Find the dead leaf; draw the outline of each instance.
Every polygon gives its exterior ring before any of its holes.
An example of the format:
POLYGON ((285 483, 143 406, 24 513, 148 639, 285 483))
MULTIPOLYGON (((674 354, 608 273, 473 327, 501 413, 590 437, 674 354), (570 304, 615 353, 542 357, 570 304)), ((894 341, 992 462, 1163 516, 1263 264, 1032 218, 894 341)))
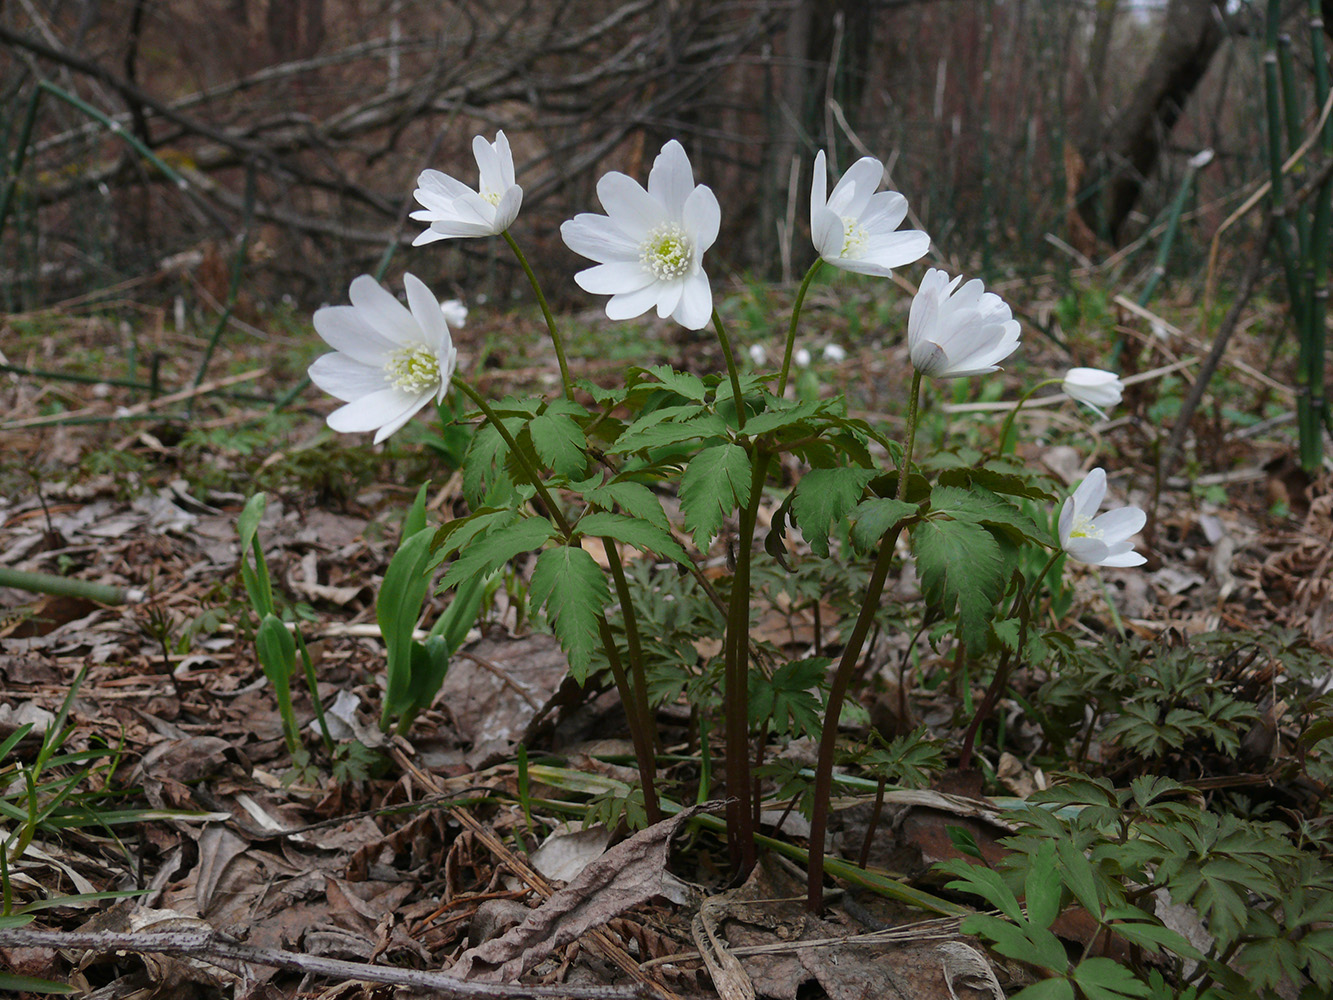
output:
POLYGON ((450 971, 461 978, 487 982, 512 982, 556 949, 627 910, 668 891, 666 866, 670 843, 676 832, 701 807, 691 807, 638 833, 609 850, 587 866, 578 878, 548 899, 519 925, 500 937, 464 952, 450 971))

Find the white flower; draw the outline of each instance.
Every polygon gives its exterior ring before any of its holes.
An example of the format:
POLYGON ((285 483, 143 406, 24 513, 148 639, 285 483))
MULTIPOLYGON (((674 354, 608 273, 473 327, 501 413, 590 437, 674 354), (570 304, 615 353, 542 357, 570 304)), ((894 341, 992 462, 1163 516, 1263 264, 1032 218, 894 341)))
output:
POLYGON ((799 348, 794 352, 793 359, 798 367, 804 368, 809 366, 811 362, 811 355, 808 349, 804 348, 799 348))
POLYGON ((328 425, 337 432, 377 431, 373 442, 378 444, 402 427, 412 416, 433 399, 442 402, 457 363, 457 354, 440 304, 424 283, 409 273, 404 279, 410 311, 367 274, 354 279, 349 290, 352 305, 320 308, 313 317, 316 331, 335 351, 318 358, 309 368, 310 379, 321 389, 347 403, 327 416, 328 425))
POLYGON ((915 368, 924 375, 936 378, 955 378, 988 373, 998 369, 998 362, 1009 356, 1019 345, 1020 327, 1007 304, 997 294, 985 292, 983 282, 976 278, 959 287, 961 275, 951 281, 944 271, 931 268, 925 275, 910 308, 908 334, 910 358, 915 368))
POLYGON ((1092 470, 1061 507, 1058 524, 1060 545, 1068 555, 1082 562, 1109 567, 1134 567, 1146 562, 1145 557, 1134 551, 1130 538, 1141 530, 1146 522, 1146 513, 1136 506, 1117 508, 1095 517, 1106 493, 1106 473, 1102 468, 1092 470))
POLYGON ((767 363, 767 351, 763 344, 755 343, 748 348, 748 353, 753 365, 761 367, 767 363))
POLYGON ((838 344, 834 343, 830 343, 823 348, 822 354, 824 359, 831 362, 836 363, 843 362, 846 358, 846 352, 844 348, 838 344))
POLYGON ((412 219, 428 223, 429 227, 412 241, 414 246, 455 237, 482 237, 500 234, 509 228, 518 214, 522 199, 522 188, 516 184, 512 153, 503 131, 498 131, 493 145, 479 135, 473 139, 473 151, 479 167, 480 185, 476 191, 442 171, 427 169, 420 174, 414 196, 423 208, 410 214, 412 219))
POLYGON ((449 327, 457 329, 465 325, 469 310, 460 299, 450 299, 440 302, 441 310, 449 327))
POLYGON ((931 240, 925 232, 913 230, 901 231, 896 229, 906 216, 908 205, 905 196, 893 191, 876 192, 885 172, 880 161, 872 157, 863 157, 850 167, 827 196, 827 171, 825 155, 822 149, 815 158, 811 194, 811 240, 823 260, 844 270, 888 277, 892 269, 918 260, 928 252, 931 240))
POLYGON ((1068 371, 1062 384, 1063 392, 1076 401, 1085 403, 1105 419, 1106 415, 1105 410, 1118 404, 1121 400, 1123 392, 1123 383, 1115 373, 1094 368, 1076 367, 1068 371))
POLYGON ((655 306, 659 317, 670 317, 690 330, 703 329, 712 315, 711 287, 701 265, 703 254, 714 243, 720 227, 720 209, 716 196, 708 186, 695 185, 689 159, 680 143, 672 139, 663 146, 649 174, 647 190, 626 174, 610 171, 597 182, 597 194, 607 216, 585 213, 561 224, 561 236, 572 251, 598 262, 597 266, 579 272, 574 280, 587 292, 612 296, 606 306, 607 317, 617 320, 635 318, 655 306))

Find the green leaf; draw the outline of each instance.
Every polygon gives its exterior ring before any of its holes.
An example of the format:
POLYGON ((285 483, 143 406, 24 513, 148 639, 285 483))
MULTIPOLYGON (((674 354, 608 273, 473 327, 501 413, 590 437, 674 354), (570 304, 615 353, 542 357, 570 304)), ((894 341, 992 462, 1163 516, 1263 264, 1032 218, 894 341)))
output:
POLYGON ((707 399, 707 388, 699 377, 689 373, 679 372, 666 365, 657 365, 641 370, 657 378, 664 387, 677 394, 691 400, 701 403, 707 399))
POLYGON ((1058 973, 1066 973, 1069 961, 1063 945, 1050 930, 1023 922, 1017 924, 986 914, 973 914, 963 921, 961 928, 964 934, 978 934, 991 940, 994 949, 1003 955, 1034 964, 1058 973))
POLYGON ((966 489, 974 485, 987 489, 995 493, 1051 503, 1057 498, 1050 492, 1032 484, 1027 478, 1016 474, 999 472, 993 469, 972 467, 951 468, 940 472, 936 480, 940 486, 957 486, 966 489))
POLYGON ((1134 907, 1117 907, 1106 911, 1105 919, 1117 934, 1155 954, 1164 948, 1179 955, 1198 961, 1203 957, 1183 936, 1158 922, 1150 915, 1134 907))
POLYGON ((1085 853, 1067 840, 1056 841, 1056 848, 1062 879, 1065 885, 1069 887, 1075 899, 1096 919, 1102 912, 1104 897, 1098 890, 1096 874, 1085 853))
POLYGON ((987 490, 975 486, 970 489, 942 486, 938 486, 931 492, 931 514, 941 513, 959 521, 1014 529, 1020 535, 1031 540, 1040 542, 1046 540, 1047 534, 1035 524, 1030 517, 1010 502, 987 490))
POLYGON ((724 435, 727 430, 726 422, 714 413, 702 412, 696 403, 662 408, 644 415, 628 426, 607 450, 614 455, 650 449, 697 439, 724 435))
POLYGON ((820 689, 826 678, 827 669, 831 662, 828 658, 812 658, 787 663, 778 668, 770 679, 758 671, 751 671, 748 688, 750 721, 755 726, 768 722, 775 734, 786 734, 818 736, 821 731, 821 702, 811 691, 820 689))
POLYGON ((688 564, 688 557, 683 548, 668 532, 646 521, 614 513, 595 512, 583 515, 576 527, 579 533, 586 536, 608 536, 620 542, 651 552, 667 556, 684 564, 688 564))
POLYGON ((405 516, 399 537, 400 543, 426 527, 426 504, 429 481, 421 483, 413 502, 405 516))
POLYGON ((938 870, 958 876, 959 880, 945 884, 947 888, 952 888, 977 895, 1011 919, 1017 921, 1022 919, 1022 912, 1017 898, 998 873, 989 868, 972 864, 962 859, 951 859, 935 865, 938 870))
POLYGON ((0 989, 35 993, 68 995, 79 991, 71 985, 50 981, 36 977, 0 972, 0 989))
POLYGON ((541 518, 529 517, 473 540, 449 568, 441 582, 440 589, 445 589, 479 574, 491 572, 521 553, 537 549, 555 534, 552 524, 541 518))
POLYGON ((859 503, 867 485, 876 475, 874 470, 842 467, 829 469, 815 469, 806 474, 795 488, 792 507, 793 515, 805 539, 815 554, 826 557, 829 553, 828 538, 831 524, 845 516, 859 503))
POLYGON ((988 635, 988 627, 1002 589, 1005 575, 1005 561, 999 543, 983 526, 964 521, 939 519, 920 522, 912 529, 911 540, 924 592, 929 602, 939 607, 948 616, 957 605, 959 621, 958 634, 974 654, 984 648, 988 635))
POLYGON ((386 650, 387 685, 382 708, 381 726, 386 728, 392 719, 407 711, 410 701, 413 647, 412 633, 420 616, 432 575, 431 548, 435 533, 433 529, 425 527, 403 540, 389 563, 376 598, 376 615, 386 650))
POLYGON ((450 650, 444 637, 436 636, 427 639, 425 643, 413 641, 411 645, 411 671, 406 712, 414 715, 428 707, 442 686, 450 664, 450 650))
POLYGON ((585 498, 591 503, 608 510, 614 505, 619 505, 627 514, 645 521, 664 531, 669 530, 669 523, 660 501, 650 488, 640 483, 632 481, 613 481, 586 491, 585 498))
POLYGON ((1075 996, 1074 988, 1067 978, 1060 977, 1042 980, 1011 996, 1009 1000, 1074 1000, 1075 996))
POLYGON ((726 517, 733 511, 747 504, 750 499, 751 462, 745 449, 735 443, 725 443, 703 449, 690 461, 681 476, 679 494, 686 528, 692 531, 696 547, 701 551, 707 551, 709 544, 726 517))
POLYGON ((821 405, 820 401, 802 402, 777 408, 783 401, 779 401, 774 397, 767 397, 769 403, 776 407, 748 417, 744 431, 749 438, 778 430, 790 428, 807 420, 819 410, 821 405))
POLYGON ((1135 976, 1132 971, 1109 958, 1096 957, 1083 960, 1073 971, 1072 978, 1088 1000, 1121 1000, 1151 996, 1151 988, 1135 976))
POLYGON ((1029 860, 1029 867, 1024 884, 1025 902, 1029 922, 1038 927, 1047 928, 1053 923, 1059 913, 1062 890, 1062 884, 1056 869, 1056 845, 1047 840, 1029 860))
POLYGON ((267 614, 261 621, 255 640, 258 658, 266 676, 279 692, 289 689, 291 673, 294 667, 296 652, 295 641, 287 627, 276 615, 267 614))
POLYGON ((262 548, 257 535, 258 529, 266 505, 266 494, 261 492, 256 494, 249 499, 238 518, 238 529, 240 536, 240 570, 243 582, 252 607, 260 618, 275 611, 270 578, 262 548))
POLYGON ((551 403, 543 413, 533 419, 528 426, 534 449, 543 463, 560 475, 574 478, 582 473, 587 463, 587 441, 583 430, 574 419, 570 411, 583 416, 585 410, 565 400, 556 400, 551 403))
POLYGON ((548 618, 568 657, 571 676, 580 683, 586 678, 599 637, 599 617, 611 598, 604 575, 591 556, 580 547, 560 546, 545 550, 538 558, 530 583, 530 594, 535 606, 545 605, 548 618))
POLYGON ((871 498, 860 503, 851 513, 852 521, 851 540, 861 551, 869 551, 875 548, 886 532, 900 521, 919 513, 918 505, 891 498, 871 498))

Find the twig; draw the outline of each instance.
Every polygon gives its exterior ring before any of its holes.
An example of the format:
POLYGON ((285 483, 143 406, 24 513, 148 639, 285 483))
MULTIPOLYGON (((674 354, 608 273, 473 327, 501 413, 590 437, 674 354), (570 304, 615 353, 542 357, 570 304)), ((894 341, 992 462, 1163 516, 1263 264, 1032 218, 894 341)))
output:
MULTIPOLYGON (((117 418, 126 418, 153 411, 183 400, 210 393, 218 389, 255 379, 267 373, 266 367, 214 380, 117 411, 117 418)), ((9 422, 0 426, 0 432, 45 425, 63 423, 79 417, 96 415, 91 407, 63 414, 55 414, 9 422)))
POLYGON ((162 954, 182 954, 206 960, 225 959, 296 971, 306 974, 407 986, 419 990, 429 990, 443 996, 463 998, 512 998, 563 997, 591 1000, 632 1000, 645 994, 642 986, 538 986, 468 982, 444 973, 371 965, 249 945, 233 940, 202 921, 182 920, 185 926, 171 930, 124 933, 100 931, 61 932, 24 927, 0 929, 0 944, 9 947, 81 948, 102 951, 127 951, 162 954))

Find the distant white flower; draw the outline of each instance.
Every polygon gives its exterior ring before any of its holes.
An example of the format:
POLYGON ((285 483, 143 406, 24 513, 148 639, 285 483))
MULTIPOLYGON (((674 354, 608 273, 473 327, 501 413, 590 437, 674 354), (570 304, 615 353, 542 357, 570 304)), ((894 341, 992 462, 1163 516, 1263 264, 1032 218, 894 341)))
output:
POLYGON ((598 181, 597 194, 607 216, 585 213, 561 224, 561 236, 572 251, 598 262, 597 266, 579 272, 574 280, 587 292, 612 296, 606 306, 607 317, 617 320, 635 318, 655 306, 659 317, 670 317, 690 330, 703 329, 712 315, 711 287, 701 265, 703 254, 714 243, 720 227, 720 208, 716 197, 709 187, 695 184, 689 160, 681 144, 673 139, 663 146, 649 174, 647 190, 623 173, 609 172, 598 181))
POLYGON ((974 279, 959 287, 961 276, 950 279, 944 271, 931 268, 925 275, 910 308, 908 338, 911 362, 920 373, 933 378, 956 378, 998 371, 998 363, 1012 354, 1019 344, 1020 328, 1009 307, 997 294, 985 292, 982 280, 974 279))
POLYGON ((429 401, 442 402, 457 364, 457 355, 441 305, 425 284, 409 273, 404 278, 410 311, 368 275, 358 276, 350 286, 351 305, 320 308, 314 315, 315 330, 335 351, 318 358, 309 368, 310 379, 322 390, 347 403, 327 416, 328 426, 339 432, 377 431, 373 443, 379 443, 399 429, 429 401))
POLYGON ((473 139, 473 150, 479 169, 479 186, 476 191, 442 171, 427 169, 420 174, 414 197, 424 208, 411 213, 411 218, 428 224, 429 228, 415 238, 413 246, 456 237, 481 237, 497 235, 507 230, 517 216, 522 200, 522 188, 516 184, 512 153, 503 131, 498 131, 494 143, 488 143, 480 134, 473 139))
POLYGON ((1130 538, 1141 530, 1146 522, 1146 513, 1136 506, 1118 508, 1096 516, 1106 494, 1106 472, 1098 467, 1091 471, 1061 507, 1058 524, 1060 545, 1068 555, 1082 562, 1109 567, 1131 567, 1145 564, 1145 557, 1134 551, 1130 538))
POLYGON ((752 363, 756 366, 764 366, 767 362, 767 352, 765 347, 761 344, 755 343, 748 348, 748 353, 752 363))
POLYGON ((929 250, 930 238, 925 232, 913 230, 897 231, 907 214, 908 202, 901 193, 890 191, 876 192, 885 174, 880 160, 866 156, 854 163, 826 197, 828 179, 825 155, 822 149, 816 156, 813 173, 810 217, 812 242, 823 260, 844 270, 887 277, 893 269, 919 260, 929 250))
POLYGON ((464 327, 469 311, 462 301, 457 299, 450 299, 440 302, 441 310, 449 327, 455 329, 464 327))
POLYGON ((799 348, 794 352, 793 359, 796 365, 803 368, 809 366, 811 362, 811 355, 808 349, 804 348, 799 348))
POLYGON ((1115 373, 1094 368, 1076 367, 1068 371, 1062 384, 1062 391, 1072 399, 1086 404, 1104 418, 1106 410, 1118 404, 1121 400, 1123 392, 1123 383, 1115 373))
POLYGON ((846 352, 843 347, 835 343, 830 343, 823 348, 822 355, 825 360, 835 363, 843 362, 846 357, 846 352))

